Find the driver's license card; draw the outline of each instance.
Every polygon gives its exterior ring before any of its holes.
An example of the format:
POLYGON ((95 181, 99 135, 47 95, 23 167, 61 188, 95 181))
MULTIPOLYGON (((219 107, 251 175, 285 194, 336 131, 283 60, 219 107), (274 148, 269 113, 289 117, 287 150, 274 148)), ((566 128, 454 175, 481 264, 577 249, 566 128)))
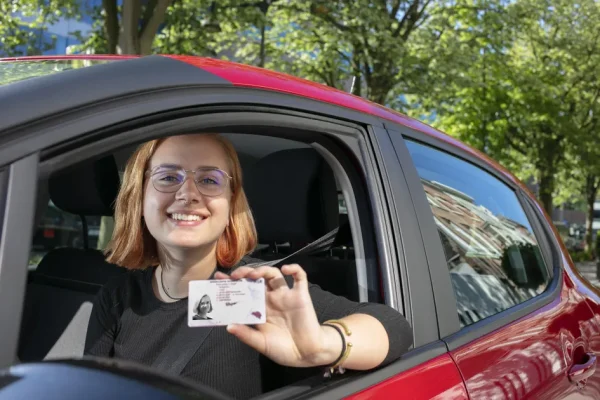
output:
POLYGON ((264 277, 256 280, 243 279, 237 280, 201 280, 189 282, 188 311, 188 327, 221 326, 231 324, 238 324, 253 325, 265 323, 266 319, 266 311, 265 284, 264 277))

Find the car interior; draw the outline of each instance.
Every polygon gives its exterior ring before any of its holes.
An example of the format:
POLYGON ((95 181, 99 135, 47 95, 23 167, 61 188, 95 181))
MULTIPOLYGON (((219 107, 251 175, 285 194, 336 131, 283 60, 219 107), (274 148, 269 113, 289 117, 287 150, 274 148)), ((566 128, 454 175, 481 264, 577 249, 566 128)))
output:
MULTIPOLYGON (((52 174, 39 182, 33 247, 22 319, 18 356, 19 362, 26 362, 82 356, 89 317, 95 295, 108 280, 125 273, 126 269, 106 262, 102 253, 107 240, 100 238, 111 226, 114 202, 126 162, 136 146, 129 146, 99 158, 88 160, 52 174), (60 230, 73 230, 74 226, 80 230, 80 240, 59 240, 36 246, 37 237, 60 237, 60 230), (53 216, 53 226, 48 226, 48 214, 53 216), (62 217, 56 217, 58 208, 62 217)), ((357 301, 366 300, 359 295, 359 277, 354 251, 354 244, 343 196, 331 167, 318 151, 309 144, 277 137, 235 133, 225 134, 232 142, 238 152, 244 176, 244 186, 256 223, 260 244, 251 256, 268 261, 292 255, 286 262, 298 262, 307 272, 309 281, 335 294, 357 301), (336 235, 332 243, 315 253, 293 256, 295 251, 333 231, 336 235)))

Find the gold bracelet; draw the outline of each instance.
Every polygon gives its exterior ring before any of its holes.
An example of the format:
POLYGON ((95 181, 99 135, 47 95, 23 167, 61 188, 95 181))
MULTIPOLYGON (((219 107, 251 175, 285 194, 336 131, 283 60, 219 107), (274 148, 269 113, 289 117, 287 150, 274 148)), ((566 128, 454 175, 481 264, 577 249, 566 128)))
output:
MULTIPOLYGON (((327 368, 326 376, 329 377, 336 372, 343 374, 346 370, 341 366, 348 357, 353 346, 351 342, 342 337, 342 342, 343 346, 342 353, 339 359, 331 366, 327 368)), ((338 320, 328 320, 323 323, 323 325, 331 325, 333 324, 341 326, 346 336, 352 336, 352 331, 348 327, 345 322, 338 320)), ((340 333, 342 332, 338 330, 340 333)))

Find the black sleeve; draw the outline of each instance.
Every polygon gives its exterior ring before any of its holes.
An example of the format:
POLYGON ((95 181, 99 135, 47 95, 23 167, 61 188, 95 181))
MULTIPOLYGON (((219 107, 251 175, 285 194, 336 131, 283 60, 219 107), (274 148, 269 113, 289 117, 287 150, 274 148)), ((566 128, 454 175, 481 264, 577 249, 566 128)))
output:
POLYGON ((378 320, 384 327, 387 333, 389 340, 389 349, 386 357, 380 366, 386 365, 397 359, 409 349, 413 342, 412 329, 402 314, 390 307, 382 304, 372 303, 357 303, 340 296, 335 295, 322 289, 317 285, 309 284, 309 291, 319 322, 322 323, 331 319, 339 319, 349 315, 358 313, 370 315, 378 320))
POLYGON ((119 317, 116 306, 119 302, 120 284, 111 282, 103 287, 99 292, 94 301, 87 332, 86 337, 84 354, 94 356, 109 357, 113 356, 113 349, 119 317))

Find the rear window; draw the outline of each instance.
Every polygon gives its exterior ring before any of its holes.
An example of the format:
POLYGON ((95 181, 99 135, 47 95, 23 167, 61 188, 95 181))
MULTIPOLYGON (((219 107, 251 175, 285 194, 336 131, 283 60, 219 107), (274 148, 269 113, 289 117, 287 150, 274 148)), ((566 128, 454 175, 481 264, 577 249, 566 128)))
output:
POLYGON ((0 85, 4 85, 31 78, 44 76, 68 70, 83 68, 95 65, 113 62, 113 60, 97 59, 75 59, 53 60, 29 60, 25 59, 18 61, 0 61, 0 85))

